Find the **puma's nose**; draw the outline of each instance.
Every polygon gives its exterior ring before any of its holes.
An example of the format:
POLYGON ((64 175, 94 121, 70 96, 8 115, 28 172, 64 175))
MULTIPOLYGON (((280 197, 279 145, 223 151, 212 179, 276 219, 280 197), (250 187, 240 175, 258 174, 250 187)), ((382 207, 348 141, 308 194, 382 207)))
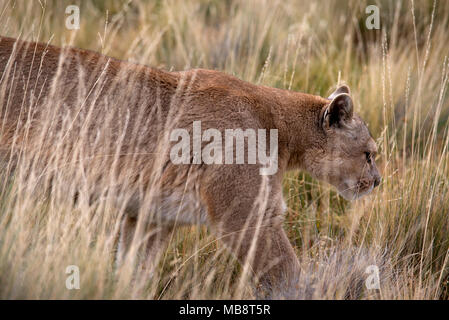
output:
POLYGON ((377 175, 375 178, 374 183, 374 187, 376 187, 380 184, 381 178, 381 177, 377 175))

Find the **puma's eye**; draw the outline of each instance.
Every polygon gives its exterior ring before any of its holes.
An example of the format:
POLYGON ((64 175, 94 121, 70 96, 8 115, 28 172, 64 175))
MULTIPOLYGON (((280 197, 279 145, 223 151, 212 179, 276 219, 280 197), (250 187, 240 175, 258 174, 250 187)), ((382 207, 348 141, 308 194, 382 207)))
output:
POLYGON ((372 156, 370 152, 365 152, 366 160, 368 163, 371 163, 372 159, 372 156))

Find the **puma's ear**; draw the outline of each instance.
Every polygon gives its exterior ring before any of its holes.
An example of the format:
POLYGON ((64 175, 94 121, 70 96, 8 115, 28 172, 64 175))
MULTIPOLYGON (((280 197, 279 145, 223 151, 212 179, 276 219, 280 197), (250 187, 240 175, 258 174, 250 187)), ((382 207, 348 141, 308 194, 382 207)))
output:
POLYGON ((333 100, 336 96, 342 93, 346 93, 346 94, 350 95, 350 90, 348 86, 346 85, 342 85, 333 92, 328 98, 329 100, 333 100))
POLYGON ((325 129, 334 126, 340 127, 343 123, 352 119, 353 113, 353 103, 351 97, 346 93, 342 93, 334 97, 332 101, 328 105, 323 108, 321 119, 323 128, 325 129))

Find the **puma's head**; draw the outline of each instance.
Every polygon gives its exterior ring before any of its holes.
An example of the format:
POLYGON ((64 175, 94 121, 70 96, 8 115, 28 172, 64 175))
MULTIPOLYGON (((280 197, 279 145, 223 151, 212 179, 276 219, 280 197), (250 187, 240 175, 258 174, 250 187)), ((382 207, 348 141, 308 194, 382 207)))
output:
POLYGON ((342 86, 329 96, 329 103, 323 107, 320 116, 320 124, 324 133, 324 142, 315 151, 315 156, 309 155, 306 167, 316 178, 326 181, 333 185, 345 199, 354 200, 371 192, 380 182, 380 176, 374 160, 377 152, 377 146, 363 120, 353 112, 353 104, 348 86, 342 86))

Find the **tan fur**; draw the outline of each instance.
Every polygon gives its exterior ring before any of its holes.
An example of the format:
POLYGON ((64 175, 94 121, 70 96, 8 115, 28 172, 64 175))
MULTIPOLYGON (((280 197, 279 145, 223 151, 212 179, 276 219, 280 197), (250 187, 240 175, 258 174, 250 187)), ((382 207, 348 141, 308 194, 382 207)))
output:
MULTIPOLYGON (((100 165, 105 174, 115 165, 114 179, 127 190, 138 185, 127 197, 117 191, 117 199, 123 199, 128 213, 123 222, 119 256, 124 260, 138 214, 143 211, 151 213, 161 231, 151 238, 149 247, 159 249, 172 226, 189 223, 206 223, 243 263, 247 263, 258 278, 263 288, 272 294, 291 291, 300 270, 300 264, 282 227, 283 202, 281 185, 284 172, 293 169, 305 169, 317 178, 330 182, 349 200, 371 191, 380 179, 373 161, 367 163, 365 152, 376 153, 376 146, 362 120, 352 113, 352 104, 346 88, 341 88, 329 100, 318 96, 255 85, 218 71, 198 69, 181 72, 168 72, 125 62, 85 50, 69 48, 62 49, 44 44, 18 41, 0 36, 0 100, 3 104, 0 115, 2 127, 0 149, 6 157, 11 156, 11 147, 18 145, 27 152, 33 152, 39 136, 45 141, 64 126, 65 117, 70 117, 70 130, 64 140, 69 151, 74 149, 74 142, 83 131, 91 140, 84 149, 93 157, 107 146, 110 150, 119 149, 121 155, 109 160, 103 159, 100 165), (166 134, 175 128, 185 128, 190 132, 195 120, 201 120, 203 131, 209 128, 224 129, 277 129, 279 162, 276 174, 262 177, 259 173, 260 165, 243 164, 221 165, 192 164, 175 166, 168 157, 170 145, 166 134), (147 206, 146 193, 153 194, 147 206), (45 110, 42 105, 53 105, 45 110)), ((52 148, 38 150, 50 158, 52 148)), ((92 160, 86 166, 99 165, 92 160)))

